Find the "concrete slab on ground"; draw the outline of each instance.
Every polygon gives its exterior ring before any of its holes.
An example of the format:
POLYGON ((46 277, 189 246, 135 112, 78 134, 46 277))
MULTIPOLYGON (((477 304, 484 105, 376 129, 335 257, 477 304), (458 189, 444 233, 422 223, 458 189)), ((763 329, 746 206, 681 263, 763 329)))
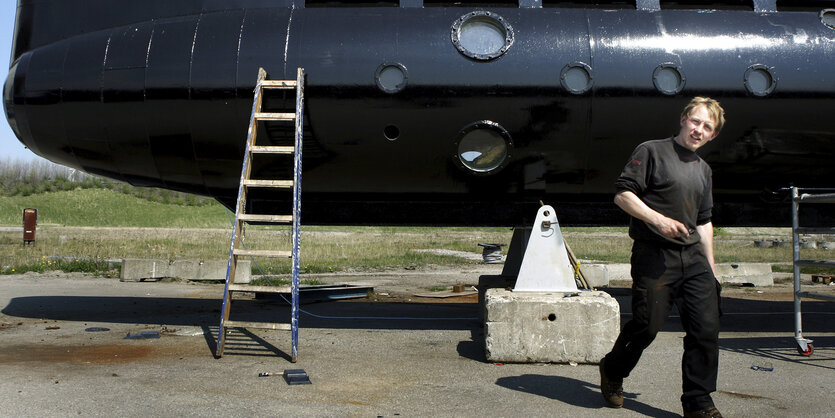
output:
MULTIPOLYGON (((716 268, 718 277, 721 283, 737 284, 757 286, 770 286, 774 284, 774 279, 770 264, 766 263, 717 263, 716 268)), ((630 264, 616 263, 609 264, 595 263, 581 263, 580 268, 590 285, 596 288, 609 286, 611 282, 624 281, 631 281, 630 264)))
POLYGON ((721 263, 716 265, 716 273, 722 284, 728 283, 756 286, 772 286, 774 282, 771 263, 721 263))
MULTIPOLYGON (((144 259, 129 259, 122 260, 121 281, 130 282, 166 278, 170 277, 193 281, 209 280, 214 281, 225 281, 226 277, 228 261, 222 260, 211 260, 207 261, 197 260, 177 260, 170 262, 166 260, 144 259)), ((251 283, 251 260, 239 260, 236 272, 236 283, 251 283)))

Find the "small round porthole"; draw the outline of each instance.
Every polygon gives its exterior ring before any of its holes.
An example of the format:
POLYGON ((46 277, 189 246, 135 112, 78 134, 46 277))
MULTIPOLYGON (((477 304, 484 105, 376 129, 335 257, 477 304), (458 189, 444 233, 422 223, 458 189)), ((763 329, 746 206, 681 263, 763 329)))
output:
POLYGON ((375 73, 375 82, 380 89, 387 93, 396 93, 402 90, 406 85, 408 80, 406 67, 399 63, 382 63, 377 69, 375 73))
POLYGON ((384 137, 390 141, 394 141, 398 139, 400 135, 400 129, 395 125, 388 125, 383 129, 384 137))
POLYGON ((835 9, 823 9, 820 13, 820 18, 823 24, 831 29, 835 29, 835 9))
POLYGON ((774 69, 762 64, 758 64, 748 67, 744 76, 744 84, 747 91, 753 95, 762 97, 771 94, 774 90, 776 86, 776 78, 774 75, 774 69))
POLYGON ((462 16, 454 22, 451 31, 452 42, 461 53, 470 58, 482 61, 492 60, 504 54, 514 42, 514 33, 512 28, 500 15, 487 11, 473 11, 462 16))
POLYGON ((683 89, 686 81, 679 66, 673 63, 663 63, 654 70, 652 77, 655 88, 660 92, 666 95, 674 95, 680 93, 683 89))
POLYGON ((460 131, 455 143, 457 149, 456 160, 461 167, 475 174, 493 174, 505 166, 510 158, 512 147, 512 141, 508 132, 498 124, 492 121, 482 120, 466 126, 460 131))
POLYGON ((568 91, 573 94, 582 94, 586 92, 592 87, 593 79, 590 66, 582 62, 575 62, 567 65, 561 70, 560 81, 562 86, 568 91))

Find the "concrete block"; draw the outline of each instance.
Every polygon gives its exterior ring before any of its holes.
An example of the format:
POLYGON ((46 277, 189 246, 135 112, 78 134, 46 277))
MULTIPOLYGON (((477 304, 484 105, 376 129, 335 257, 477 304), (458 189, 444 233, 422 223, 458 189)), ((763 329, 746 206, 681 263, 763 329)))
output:
POLYGON ((123 259, 120 280, 124 282, 135 281, 140 281, 146 279, 159 279, 165 277, 170 277, 169 272, 169 265, 168 261, 148 259, 123 259))
POLYGON ((544 362, 565 363, 569 362, 586 363, 598 363, 611 348, 620 330, 620 308, 616 300, 604 292, 582 292, 573 296, 557 293, 514 292, 504 289, 488 289, 485 294, 486 317, 485 322, 485 345, 487 360, 493 362, 516 362, 523 363, 544 362))
POLYGON ((580 263, 580 269, 583 275, 590 286, 595 288, 602 287, 608 287, 609 283, 609 279, 608 266, 604 264, 588 264, 580 263))
MULTIPOLYGON (((228 261, 205 261, 200 264, 194 278, 189 280, 218 280, 225 281, 226 277, 228 261)), ((245 284, 251 282, 251 261, 239 259, 237 265, 235 283, 245 284)))
POLYGON ((716 265, 716 273, 721 283, 749 284, 755 286, 772 286, 774 282, 770 264, 766 263, 723 263, 716 265))
POLYGON ((580 268, 591 287, 608 287, 612 281, 631 281, 631 266, 628 264, 602 264, 584 263, 580 262, 580 268))
POLYGON ((496 288, 503 289, 512 289, 516 281, 516 276, 494 275, 483 275, 479 277, 478 287, 479 318, 482 322, 486 317, 486 309, 485 294, 487 290, 496 288))
MULTIPOLYGON (((159 279, 167 277, 175 277, 181 279, 195 281, 204 280, 225 281, 228 261, 224 260, 209 261, 187 260, 177 260, 170 263, 165 260, 139 259, 123 259, 120 281, 141 281, 147 279, 159 279)), ((239 260, 237 270, 235 283, 251 283, 251 260, 239 260)))
POLYGON ((618 264, 606 264, 609 276, 610 283, 613 281, 631 281, 631 265, 628 263, 622 263, 618 264))
POLYGON ((170 265, 169 272, 170 270, 170 276, 173 277, 190 280, 189 278, 197 276, 199 265, 199 261, 195 260, 174 260, 170 265))

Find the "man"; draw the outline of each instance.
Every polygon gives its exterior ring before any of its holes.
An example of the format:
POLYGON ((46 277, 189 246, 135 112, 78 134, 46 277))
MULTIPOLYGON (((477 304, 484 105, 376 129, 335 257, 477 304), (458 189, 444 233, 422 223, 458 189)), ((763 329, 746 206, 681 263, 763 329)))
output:
POLYGON ((668 316, 673 302, 677 305, 685 333, 682 365, 683 393, 681 399, 685 417, 722 417, 714 405, 710 394, 716 390, 718 363, 719 300, 721 288, 716 278, 713 256, 712 197, 711 169, 695 152, 718 135, 724 124, 724 111, 718 102, 709 98, 695 97, 684 109, 680 117, 680 131, 675 137, 645 142, 637 147, 616 183, 615 203, 631 216, 629 233, 634 242, 631 255, 632 295, 632 319, 625 325, 612 350, 600 363, 601 390, 608 407, 621 407, 623 403, 622 383, 637 363, 643 351, 652 342, 668 316))

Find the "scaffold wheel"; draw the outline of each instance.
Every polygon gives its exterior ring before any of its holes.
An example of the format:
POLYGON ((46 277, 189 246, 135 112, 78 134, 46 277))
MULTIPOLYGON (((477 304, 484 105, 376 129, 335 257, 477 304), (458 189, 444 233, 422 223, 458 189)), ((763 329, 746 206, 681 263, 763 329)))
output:
POLYGON ((797 350, 800 355, 805 356, 811 356, 814 351, 814 347, 811 343, 807 343, 806 346, 807 346, 805 351, 800 345, 798 345, 797 350))

